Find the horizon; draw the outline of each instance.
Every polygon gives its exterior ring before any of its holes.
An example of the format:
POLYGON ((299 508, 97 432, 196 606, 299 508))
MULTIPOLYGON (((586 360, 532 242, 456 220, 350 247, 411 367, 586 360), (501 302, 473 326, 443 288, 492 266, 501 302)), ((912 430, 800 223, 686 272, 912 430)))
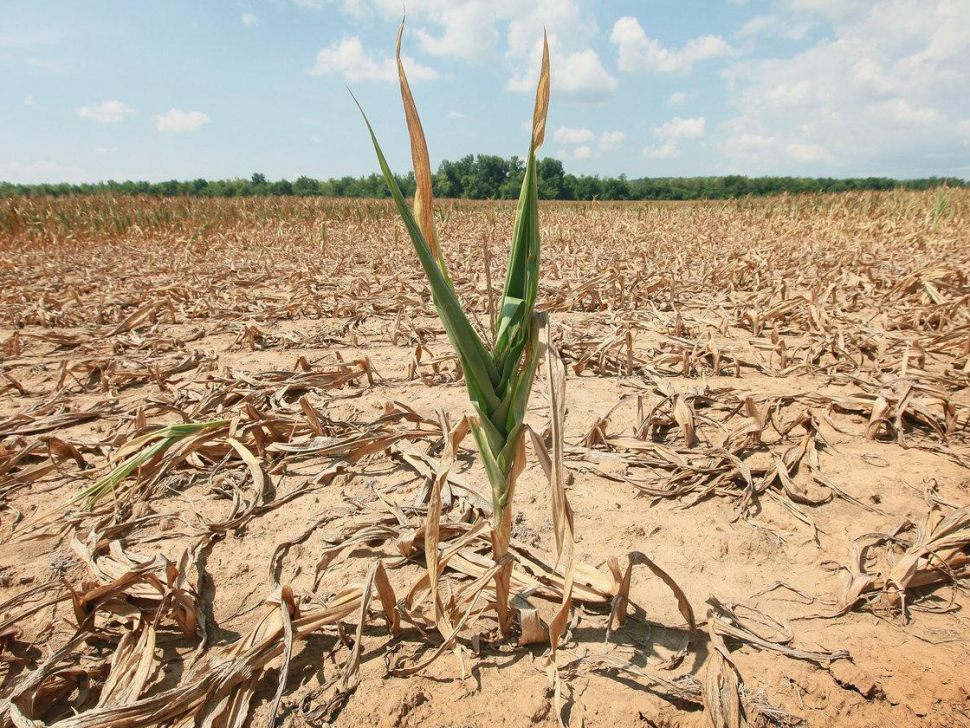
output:
MULTIPOLYGON (((922 179, 970 177, 970 101, 964 92, 970 64, 970 0, 841 0, 724 0, 720 2, 654 3, 547 0, 526 11, 511 2, 411 0, 402 48, 427 135, 433 166, 471 154, 523 157, 543 24, 552 49, 552 100, 546 156, 560 158, 570 174, 637 179, 743 176, 922 179)), ((257 170, 270 179, 362 177, 377 171, 362 120, 343 85, 349 85, 369 113, 395 172, 405 176, 412 169, 392 58, 402 5, 395 0, 255 0, 204 6, 181 0, 159 7, 100 0, 82 6, 43 1, 9 7, 0 52, 8 83, 0 101, 8 143, 0 152, 0 180, 16 184, 245 179, 257 170)))
MULTIPOLYGON (((563 163, 565 175, 580 178, 595 178, 605 180, 623 179, 631 183, 640 182, 711 180, 723 180, 730 177, 739 177, 750 180, 766 179, 771 180, 783 180, 787 179, 848 181, 885 180, 896 183, 930 182, 953 183, 960 186, 970 186, 970 179, 948 175, 931 175, 923 177, 891 177, 871 175, 865 177, 845 176, 773 175, 752 175, 736 174, 677 176, 672 175, 632 177, 624 173, 617 175, 605 175, 597 172, 576 174, 568 168, 568 163, 553 157, 538 155, 538 160, 555 159, 563 163)), ((68 185, 76 187, 93 187, 132 184, 145 184, 155 186, 173 182, 180 184, 188 184, 201 180, 209 184, 243 182, 257 184, 252 180, 258 176, 263 178, 262 183, 293 182, 303 178, 322 183, 347 180, 358 180, 383 179, 380 170, 355 175, 351 174, 335 177, 315 177, 311 175, 273 178, 257 170, 249 174, 241 174, 233 177, 213 178, 202 177, 161 179, 156 181, 141 179, 102 179, 89 182, 43 182, 33 183, 13 182, 0 178, 0 185, 7 185, 31 188, 59 185, 68 185)), ((394 174, 401 180, 413 176, 413 172, 409 169, 394 174)), ((470 153, 466 156, 476 158, 483 155, 470 153)), ((442 163, 452 163, 458 160, 441 160, 442 163)), ((432 174, 439 174, 436 167, 432 174)))

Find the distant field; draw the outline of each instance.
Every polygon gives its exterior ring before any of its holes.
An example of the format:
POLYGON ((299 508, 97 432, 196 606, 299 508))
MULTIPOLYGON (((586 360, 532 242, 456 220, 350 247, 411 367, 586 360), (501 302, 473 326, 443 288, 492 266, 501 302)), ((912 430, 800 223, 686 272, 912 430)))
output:
MULTIPOLYGON (((115 237, 127 232, 169 232, 188 236, 215 235, 228 230, 260 230, 287 222, 295 227, 291 234, 325 234, 326 228, 345 222, 384 221, 389 226, 396 214, 390 199, 345 199, 285 197, 209 198, 114 195, 94 195, 71 197, 0 197, 0 236, 13 242, 25 238, 47 240, 67 236, 98 239, 115 237)), ((899 220, 929 222, 934 229, 952 220, 956 230, 970 211, 970 190, 940 188, 926 192, 896 191, 774 196, 725 200, 625 202, 609 201, 543 202, 544 210, 555 217, 572 210, 595 215, 598 222, 615 211, 642 220, 644 216, 674 209, 701 209, 719 218, 731 213, 744 213, 761 218, 793 221, 814 215, 899 220)), ((461 211, 514 210, 514 201, 437 200, 442 219, 461 211)), ((495 245, 507 240, 507 235, 496 234, 495 245)), ((461 231, 455 231, 457 241, 461 242, 461 231)))
MULTIPOLYGON (((283 654, 290 651, 278 725, 556 725, 556 701, 539 658, 543 650, 494 641, 492 613, 463 623, 458 647, 410 678, 387 676, 389 668, 417 665, 438 645, 422 587, 429 484, 444 459, 443 423, 457 421, 467 404, 460 374, 399 217, 388 201, 311 198, 0 197, 0 728, 18 724, 6 699, 30 697, 35 715, 73 726, 187 725, 199 714, 260 726, 277 691, 283 654), (72 498, 142 448, 135 438, 173 423, 222 421, 151 457, 90 508, 72 498), (375 617, 357 634, 358 616, 390 607, 362 586, 381 562, 404 620, 397 638, 375 617), (361 682, 354 692, 343 676, 358 636, 361 682)), ((566 650, 576 661, 563 692, 571 725, 702 726, 706 671, 721 641, 739 674, 751 725, 962 725, 970 721, 970 604, 965 587, 970 557, 970 189, 941 189, 678 203, 541 203, 543 256, 538 308, 550 313, 556 346, 567 367, 565 457, 580 560, 589 566, 566 650), (631 552, 643 552, 682 588, 699 624, 692 631, 668 586, 640 565, 633 568, 632 620, 608 630, 615 577, 631 552)), ((490 289, 500 289, 515 203, 443 201, 437 226, 459 294, 488 329, 490 289)), ((515 585, 547 621, 555 611, 559 586, 546 479, 531 447, 514 502, 515 585)), ((469 438, 447 480, 441 546, 456 549, 442 576, 442 599, 480 574, 490 550, 471 525, 490 510, 487 482, 469 438)), ((549 420, 545 381, 540 373, 528 417, 539 433, 549 420)), ((454 598, 447 608, 461 615, 473 607, 454 598)))

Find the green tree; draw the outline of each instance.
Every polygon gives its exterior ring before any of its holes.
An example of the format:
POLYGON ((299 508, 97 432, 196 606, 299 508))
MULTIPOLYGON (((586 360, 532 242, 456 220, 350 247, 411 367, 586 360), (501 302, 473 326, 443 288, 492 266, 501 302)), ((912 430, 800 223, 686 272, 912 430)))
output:
POLYGON ((300 176, 293 184, 292 189, 292 193, 301 196, 309 196, 319 194, 319 185, 317 181, 307 176, 300 176))
POLYGON ((564 199, 565 185, 565 174, 562 162, 556 159, 544 158, 538 162, 537 170, 538 182, 538 191, 540 199, 564 199))

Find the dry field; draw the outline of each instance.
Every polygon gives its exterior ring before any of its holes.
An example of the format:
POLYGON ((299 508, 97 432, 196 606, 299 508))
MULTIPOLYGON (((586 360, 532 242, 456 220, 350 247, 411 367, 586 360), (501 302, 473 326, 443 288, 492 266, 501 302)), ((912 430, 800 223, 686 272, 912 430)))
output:
MULTIPOLYGON (((468 403, 409 239, 386 201, 139 199, 0 200, 0 726, 400 726, 734 726, 970 726, 970 599, 965 587, 970 558, 970 192, 944 191, 681 204, 543 203, 540 308, 550 314, 554 345, 566 366, 564 461, 576 540, 572 614, 553 660, 545 631, 563 595, 542 455, 551 445, 546 369, 541 366, 527 419, 536 433, 514 498, 513 585, 524 637, 498 638, 487 527, 492 500, 473 442, 456 427, 468 403), (188 432, 158 429, 188 422, 214 424, 188 432)), ((461 298, 488 329, 490 289, 500 287, 514 208, 509 204, 442 202, 436 220, 461 298)))

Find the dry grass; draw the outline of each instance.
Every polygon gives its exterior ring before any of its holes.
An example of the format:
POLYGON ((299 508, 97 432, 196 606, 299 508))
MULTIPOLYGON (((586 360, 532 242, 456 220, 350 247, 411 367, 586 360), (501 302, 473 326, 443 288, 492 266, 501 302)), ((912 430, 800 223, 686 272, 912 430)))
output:
MULTIPOLYGON (((526 422, 533 430, 506 561, 492 562, 487 524, 493 513, 487 478, 466 444, 462 380, 409 241, 390 203, 317 200, 1 200, 0 226, 0 726, 57 726, 387 724, 601 724, 734 725, 741 723, 959 724, 965 717, 968 622, 962 585, 970 563, 967 469, 970 464, 970 193, 951 191, 662 205, 559 204, 542 207, 543 269, 537 305, 553 319, 550 347, 565 363, 566 400, 547 399, 557 357, 542 369, 526 422), (512 638, 501 638, 495 618, 495 575, 507 566, 518 625, 512 638), (535 714, 494 698, 503 691, 539 701, 535 714), (925 678, 912 695, 905 661, 925 678), (575 531, 576 560, 561 553, 575 531), (122 479, 114 468, 142 456, 122 479)), ((489 283, 504 278, 482 260, 504 260, 514 209, 508 204, 444 202, 434 217, 455 287, 481 335, 490 330, 489 283)))

